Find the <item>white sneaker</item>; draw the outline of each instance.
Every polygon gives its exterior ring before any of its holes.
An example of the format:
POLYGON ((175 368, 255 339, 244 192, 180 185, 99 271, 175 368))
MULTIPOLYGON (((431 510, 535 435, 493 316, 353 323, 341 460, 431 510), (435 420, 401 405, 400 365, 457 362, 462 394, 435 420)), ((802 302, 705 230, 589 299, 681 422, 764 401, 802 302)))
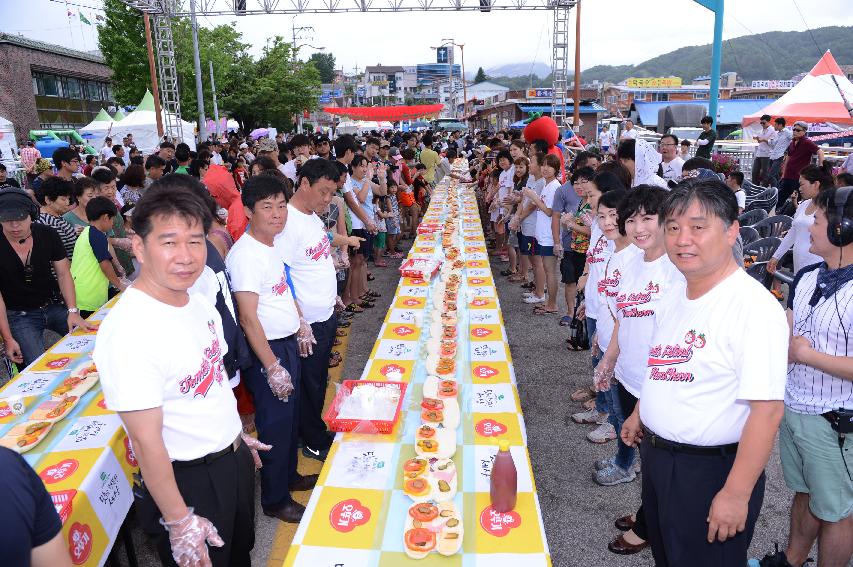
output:
POLYGON ((523 299, 524 302, 528 304, 534 304, 543 303, 547 300, 545 296, 539 297, 532 295, 523 299))
POLYGON ((633 469, 629 470, 622 469, 618 467, 615 466, 597 471, 594 475, 594 481, 600 485, 605 486, 612 486, 617 484, 630 482, 634 480, 637 476, 633 469))
MULTIPOLYGON (((599 460, 594 462, 594 467, 596 471, 600 471, 615 466, 615 456, 611 456, 611 457, 599 460)), ((641 464, 639 454, 635 458, 631 468, 632 471, 638 474, 641 472, 641 464)))
POLYGON ((609 423, 604 423, 588 433, 587 436, 588 441, 597 444, 602 444, 616 439, 616 435, 615 428, 609 423))
POLYGON ((598 418, 595 422, 596 424, 601 425, 608 423, 608 414, 604 413, 605 414, 599 414, 598 418))
MULTIPOLYGON (((571 415, 572 420, 577 423, 586 424, 596 424, 600 418, 599 412, 595 408, 581 412, 577 413, 571 415)), ((604 414, 605 418, 606 420, 606 414, 604 414)))

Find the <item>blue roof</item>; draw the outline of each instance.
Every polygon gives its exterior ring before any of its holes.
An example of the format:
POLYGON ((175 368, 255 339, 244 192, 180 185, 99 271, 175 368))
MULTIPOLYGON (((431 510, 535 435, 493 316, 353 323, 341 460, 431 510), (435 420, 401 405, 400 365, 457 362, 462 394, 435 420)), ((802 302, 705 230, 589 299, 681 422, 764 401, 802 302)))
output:
MULTIPOLYGON (((719 101, 719 117, 718 124, 740 124, 743 116, 758 112, 778 99, 724 99, 719 101)), ((646 102, 633 102, 634 106, 639 114, 641 124, 646 127, 657 127, 658 111, 668 106, 673 106, 689 104, 695 104, 703 106, 708 112, 708 101, 697 100, 692 101, 646 102)))
MULTIPOLYGON (((533 112, 550 113, 552 108, 550 104, 545 105, 543 104, 518 103, 518 105, 523 112, 528 113, 533 112)), ((606 112, 605 108, 596 103, 589 104, 580 104, 580 113, 599 113, 606 112)), ((565 110, 566 114, 573 114, 574 110, 574 105, 566 105, 565 110)))

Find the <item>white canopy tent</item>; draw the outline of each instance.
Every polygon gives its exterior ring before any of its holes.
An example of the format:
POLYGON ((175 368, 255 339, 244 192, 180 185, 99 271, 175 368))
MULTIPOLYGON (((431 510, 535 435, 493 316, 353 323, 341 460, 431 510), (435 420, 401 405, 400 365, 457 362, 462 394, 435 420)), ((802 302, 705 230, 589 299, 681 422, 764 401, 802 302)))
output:
POLYGON ((17 146, 13 123, 0 116, 0 153, 2 153, 2 161, 7 165, 7 169, 11 171, 15 169, 14 165, 17 146))
POLYGON ((107 135, 111 136, 117 123, 103 108, 94 119, 87 125, 78 129, 83 137, 88 139, 93 148, 100 149, 107 135))

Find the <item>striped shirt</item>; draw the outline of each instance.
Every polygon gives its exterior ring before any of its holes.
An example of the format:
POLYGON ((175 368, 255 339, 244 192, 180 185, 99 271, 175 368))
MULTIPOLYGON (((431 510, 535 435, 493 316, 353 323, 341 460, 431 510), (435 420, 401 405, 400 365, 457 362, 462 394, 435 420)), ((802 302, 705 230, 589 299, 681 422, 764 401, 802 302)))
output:
POLYGON ((60 237, 66 252, 67 258, 71 261, 78 234, 74 227, 68 221, 61 217, 42 212, 39 216, 36 222, 54 228, 60 237))
MULTIPOLYGON (((817 264, 805 268, 798 274, 793 286, 793 299, 788 303, 793 312, 793 334, 807 337, 817 351, 834 356, 850 356, 853 351, 850 335, 853 330, 853 281, 847 282, 832 296, 825 298, 821 295, 814 306, 810 305, 817 284, 818 268, 817 264)), ((816 415, 841 408, 853 408, 853 382, 838 377, 801 363, 791 363, 789 367, 785 398, 785 405, 796 413, 816 415)))

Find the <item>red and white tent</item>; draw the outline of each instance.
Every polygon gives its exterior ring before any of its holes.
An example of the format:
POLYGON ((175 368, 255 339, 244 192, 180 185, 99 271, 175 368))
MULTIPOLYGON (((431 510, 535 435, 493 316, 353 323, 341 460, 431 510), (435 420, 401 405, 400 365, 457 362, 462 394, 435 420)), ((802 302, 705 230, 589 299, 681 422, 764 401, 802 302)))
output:
POLYGON ((853 104, 853 85, 846 77, 828 50, 810 72, 799 83, 783 96, 758 112, 743 117, 742 125, 747 126, 758 121, 761 115, 767 114, 773 117, 784 117, 789 124, 795 121, 802 120, 810 123, 827 122, 842 125, 853 124, 853 118, 848 110, 850 104, 853 104))

